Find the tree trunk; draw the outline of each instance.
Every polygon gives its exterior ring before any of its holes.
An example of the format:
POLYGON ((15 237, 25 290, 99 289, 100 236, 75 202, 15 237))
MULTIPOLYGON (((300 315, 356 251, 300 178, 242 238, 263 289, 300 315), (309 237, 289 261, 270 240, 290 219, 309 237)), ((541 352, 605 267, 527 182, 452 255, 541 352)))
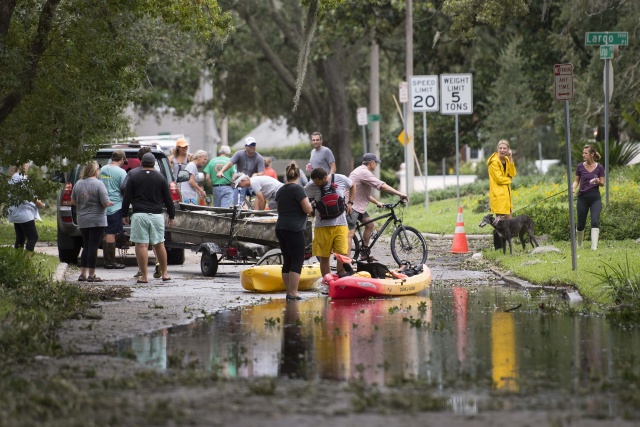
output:
POLYGON ((328 91, 328 106, 330 109, 330 115, 324 114, 328 119, 328 129, 326 129, 329 138, 326 144, 332 151, 336 159, 336 168, 338 173, 349 175, 353 167, 353 161, 351 149, 350 130, 350 115, 348 109, 348 102, 346 94, 346 86, 344 72, 344 48, 339 40, 333 44, 333 55, 322 62, 322 70, 326 87, 328 91))

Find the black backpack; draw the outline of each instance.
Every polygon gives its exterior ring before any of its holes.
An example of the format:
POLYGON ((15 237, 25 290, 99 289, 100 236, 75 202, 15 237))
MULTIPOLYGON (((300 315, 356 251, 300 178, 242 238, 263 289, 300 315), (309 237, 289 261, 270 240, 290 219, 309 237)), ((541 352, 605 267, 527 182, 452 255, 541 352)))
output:
POLYGON ((331 176, 331 183, 328 190, 325 191, 324 186, 320 187, 321 195, 320 200, 316 201, 316 209, 319 213, 321 219, 333 219, 338 217, 345 211, 346 207, 344 197, 339 196, 336 190, 337 186, 334 182, 334 173, 331 176))

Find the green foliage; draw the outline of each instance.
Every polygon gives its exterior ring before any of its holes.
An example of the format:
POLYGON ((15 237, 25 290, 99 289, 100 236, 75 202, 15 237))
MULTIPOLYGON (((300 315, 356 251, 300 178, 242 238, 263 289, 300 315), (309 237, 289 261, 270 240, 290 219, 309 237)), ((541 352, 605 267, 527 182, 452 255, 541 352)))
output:
POLYGON ((527 14, 529 10, 528 4, 523 0, 497 1, 499 0, 483 0, 471 2, 464 0, 445 0, 442 7, 442 12, 449 16, 451 20, 451 31, 462 38, 473 38, 475 34, 474 26, 481 24, 487 24, 492 27, 497 28, 517 19, 522 16, 527 14))
POLYGON ((490 113, 485 122, 483 130, 483 135, 486 142, 485 146, 487 153, 491 151, 499 140, 506 139, 519 148, 517 150, 527 156, 531 155, 531 148, 538 150, 534 140, 535 133, 533 123, 533 119, 537 114, 534 108, 532 95, 528 85, 528 79, 522 68, 524 60, 522 56, 520 47, 523 42, 522 37, 514 36, 500 54, 498 61, 501 65, 497 77, 493 83, 488 99, 490 113))
POLYGON ((33 354, 53 354, 59 350, 55 332, 61 321, 87 306, 89 300, 77 285, 52 281, 49 267, 35 255, 9 248, 0 248, 0 323, 4 324, 0 332, 0 357, 6 362, 33 354))
MULTIPOLYGON (((311 149, 310 143, 302 143, 297 145, 288 147, 274 148, 260 150, 260 154, 264 156, 270 156, 274 158, 287 159, 308 159, 311 149)), ((304 165, 297 165, 303 168, 306 166, 304 165)))
MULTIPOLYGON (((640 154, 640 142, 636 141, 628 141, 610 140, 609 145, 609 167, 625 166, 634 158, 640 154)), ((605 157, 605 146, 604 141, 590 142, 583 141, 572 144, 572 160, 573 168, 575 171, 575 166, 583 161, 582 153, 583 151, 583 147, 588 144, 593 145, 595 149, 601 156, 600 162, 604 167, 605 157)))
MULTIPOLYGON (((69 158, 72 164, 90 158, 92 149, 107 140, 128 134, 128 118, 125 114, 126 108, 141 95, 141 84, 147 81, 148 66, 162 62, 158 55, 167 55, 171 44, 158 40, 169 35, 172 39, 188 32, 187 41, 206 44, 222 39, 229 32, 230 15, 221 13, 216 0, 190 1, 136 0, 129 2, 89 2, 82 0, 73 0, 62 2, 49 2, 50 8, 43 7, 43 2, 9 2, 3 12, 8 17, 0 35, 2 55, 0 59, 0 142, 2 162, 6 164, 21 164, 31 160, 38 166, 48 166, 49 170, 61 169, 62 158, 69 158), (167 31, 150 31, 158 27, 167 31)), ((175 43, 174 53, 182 53, 181 60, 190 65, 179 68, 189 73, 193 71, 192 49, 186 49, 185 44, 175 43)), ((0 191, 0 203, 4 202, 6 191, 0 191)))
POLYGON ((604 286, 604 291, 608 293, 615 304, 631 304, 637 307, 640 302, 640 271, 637 267, 630 264, 628 254, 625 255, 625 264, 612 265, 608 263, 603 263, 602 271, 597 271, 592 273, 595 277, 599 279, 604 286))
POLYGON ((640 199, 628 200, 610 201, 604 208, 601 215, 600 226, 602 238, 613 240, 635 239, 640 238, 640 224, 638 218, 640 218, 640 199))

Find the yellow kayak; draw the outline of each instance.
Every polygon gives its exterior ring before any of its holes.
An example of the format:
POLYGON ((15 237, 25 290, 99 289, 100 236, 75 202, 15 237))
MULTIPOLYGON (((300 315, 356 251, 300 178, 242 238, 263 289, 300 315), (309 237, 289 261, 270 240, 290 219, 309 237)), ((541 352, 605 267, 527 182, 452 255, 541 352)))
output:
MULTIPOLYGON (((240 273, 241 283, 244 289, 257 292, 285 292, 285 287, 281 277, 282 269, 282 265, 258 265, 245 269, 240 273)), ((303 265, 298 290, 309 290, 316 288, 316 282, 321 276, 320 267, 319 264, 303 265)))

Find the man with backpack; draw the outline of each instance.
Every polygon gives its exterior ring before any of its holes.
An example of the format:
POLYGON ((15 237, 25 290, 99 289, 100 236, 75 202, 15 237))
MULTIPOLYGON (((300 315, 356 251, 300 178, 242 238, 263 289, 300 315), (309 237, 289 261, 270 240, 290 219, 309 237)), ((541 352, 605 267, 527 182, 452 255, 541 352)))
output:
MULTIPOLYGON (((311 181, 305 187, 305 191, 314 206, 315 216, 315 226, 312 250, 312 254, 318 258, 322 276, 330 273, 330 259, 332 251, 336 253, 348 256, 348 230, 346 214, 351 214, 353 202, 356 194, 356 188, 352 181, 346 176, 341 174, 328 174, 324 168, 319 167, 311 170, 311 181)), ((337 273, 341 275, 346 274, 341 262, 337 259, 337 273)))

